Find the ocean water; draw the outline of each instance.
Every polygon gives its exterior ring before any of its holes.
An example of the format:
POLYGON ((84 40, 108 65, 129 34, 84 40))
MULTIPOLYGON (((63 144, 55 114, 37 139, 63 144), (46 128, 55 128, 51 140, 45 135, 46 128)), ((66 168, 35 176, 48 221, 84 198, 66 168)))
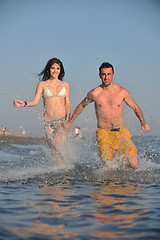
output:
POLYGON ((78 141, 71 138, 64 144, 63 149, 65 160, 65 165, 61 167, 57 166, 54 158, 51 154, 47 145, 43 144, 38 145, 1 144, 0 149, 0 239, 12 239, 17 240, 28 239, 32 240, 63 239, 85 240, 122 239, 160 239, 160 138, 156 137, 138 137, 133 140, 138 149, 140 165, 136 171, 128 167, 123 160, 115 157, 113 164, 113 171, 108 174, 102 164, 98 154, 95 137, 78 141))

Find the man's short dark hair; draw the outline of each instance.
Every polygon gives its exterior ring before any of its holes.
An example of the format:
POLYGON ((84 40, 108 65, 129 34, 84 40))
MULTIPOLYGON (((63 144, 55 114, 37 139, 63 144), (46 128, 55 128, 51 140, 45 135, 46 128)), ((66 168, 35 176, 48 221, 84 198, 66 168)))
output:
POLYGON ((114 67, 112 66, 113 65, 108 62, 103 62, 99 68, 99 73, 101 73, 101 69, 104 68, 112 68, 113 74, 114 72, 114 67))

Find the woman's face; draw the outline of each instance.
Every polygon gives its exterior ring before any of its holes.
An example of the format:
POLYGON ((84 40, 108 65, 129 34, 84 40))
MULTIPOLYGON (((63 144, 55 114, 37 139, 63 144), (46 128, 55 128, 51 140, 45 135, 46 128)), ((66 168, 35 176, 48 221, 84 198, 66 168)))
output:
POLYGON ((55 63, 51 66, 50 71, 50 78, 55 78, 53 79, 58 78, 59 75, 61 70, 60 66, 56 63, 55 63))

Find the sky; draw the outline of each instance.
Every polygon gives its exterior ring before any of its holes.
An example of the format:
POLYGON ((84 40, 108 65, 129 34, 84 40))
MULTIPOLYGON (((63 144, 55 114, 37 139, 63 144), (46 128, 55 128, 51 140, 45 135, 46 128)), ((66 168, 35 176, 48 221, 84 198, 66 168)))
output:
MULTIPOLYGON (((160 0, 154 0, 55 0, 0 0, 0 81, 1 85, 0 92, 0 127, 5 124, 7 128, 17 131, 21 131, 20 126, 26 127, 26 134, 44 135, 43 120, 43 103, 42 98, 37 106, 30 108, 21 108, 17 109, 13 107, 13 100, 18 99, 28 101, 32 100, 39 80, 37 75, 44 67, 49 59, 56 57, 62 61, 65 69, 65 76, 64 81, 68 82, 70 86, 70 95, 72 112, 89 91, 102 83, 97 72, 102 62, 109 62, 115 67, 115 73, 114 82, 128 90, 135 101, 139 105, 143 111, 146 121, 151 127, 150 135, 160 135, 160 74, 159 70, 160 66, 160 0)), ((94 132, 96 128, 96 120, 94 112, 94 105, 92 102, 76 120, 74 124, 80 126, 82 131, 87 129, 94 132)), ((127 106, 124 107, 124 122, 133 135, 142 135, 139 121, 132 110, 127 106)))

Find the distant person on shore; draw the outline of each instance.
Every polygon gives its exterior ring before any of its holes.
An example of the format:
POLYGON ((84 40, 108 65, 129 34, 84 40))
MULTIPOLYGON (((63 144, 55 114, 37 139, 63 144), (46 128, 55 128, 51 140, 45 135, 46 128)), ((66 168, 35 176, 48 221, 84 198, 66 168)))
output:
POLYGON ((78 127, 76 125, 74 129, 75 138, 77 139, 78 137, 78 127))
POLYGON ((2 129, 3 135, 6 135, 6 126, 4 125, 2 125, 2 129))
POLYGON ((75 136, 76 139, 78 135, 78 127, 76 125, 74 130, 75 136))
POLYGON ((31 107, 36 106, 39 102, 41 96, 43 97, 44 107, 44 124, 48 143, 51 149, 55 151, 58 157, 58 164, 61 165, 65 162, 58 148, 62 141, 62 137, 65 132, 64 123, 69 120, 71 110, 70 99, 70 95, 69 84, 66 82, 61 82, 65 74, 64 68, 62 62, 56 58, 51 58, 47 63, 43 71, 38 74, 39 77, 43 76, 42 77, 41 81, 38 83, 36 93, 32 101, 28 101, 16 100, 14 102, 14 107, 31 107))
POLYGON ((70 130, 72 125, 74 121, 89 103, 94 102, 95 110, 98 126, 97 133, 97 137, 98 147, 102 161, 105 164, 113 160, 115 150, 121 155, 125 155, 129 165, 133 168, 138 168, 139 162, 137 154, 137 150, 131 139, 131 135, 129 131, 123 124, 123 110, 124 102, 131 108, 133 109, 141 124, 142 131, 148 132, 150 130, 150 126, 146 124, 142 111, 132 98, 130 94, 127 90, 120 86, 113 83, 113 79, 115 74, 113 66, 109 62, 105 62, 100 65, 99 71, 99 75, 101 79, 102 84, 97 87, 89 92, 82 102, 76 107, 71 118, 66 124, 66 129, 70 130))
POLYGON ((78 140, 81 140, 82 138, 82 133, 80 127, 78 127, 78 140))
POLYGON ((25 129, 25 128, 21 126, 20 128, 22 129, 22 133, 24 137, 26 136, 25 129))
POLYGON ((80 128, 80 127, 75 126, 75 132, 74 130, 75 134, 75 138, 78 140, 81 140, 82 136, 82 134, 80 128))

